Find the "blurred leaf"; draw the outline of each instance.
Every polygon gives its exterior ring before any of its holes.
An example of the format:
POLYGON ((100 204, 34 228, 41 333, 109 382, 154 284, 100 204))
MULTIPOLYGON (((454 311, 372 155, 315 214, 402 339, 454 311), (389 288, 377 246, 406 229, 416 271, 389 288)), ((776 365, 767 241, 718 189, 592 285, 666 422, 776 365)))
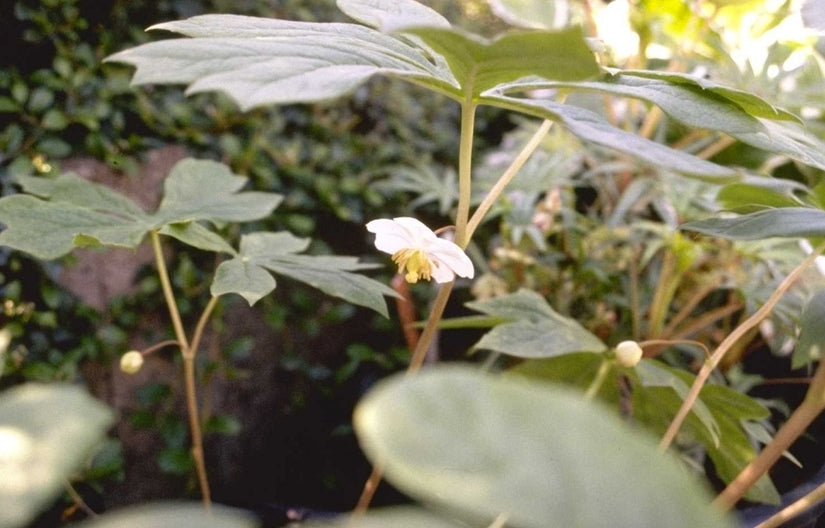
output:
POLYGON ((2 453, 0 464, 0 526, 11 528, 25 526, 61 492, 66 481, 80 467, 95 445, 100 441, 113 420, 112 412, 78 387, 58 384, 48 385, 29 383, 0 392, 0 443, 2 453))
POLYGON ((821 360, 823 356, 823 346, 825 346, 825 310, 825 290, 821 290, 808 300, 802 312, 799 322, 800 331, 792 357, 792 368, 795 369, 808 366, 812 363, 821 360))
POLYGON ((325 293, 374 310, 387 318, 388 314, 384 296, 396 297, 398 293, 384 284, 359 274, 350 272, 376 267, 370 264, 360 263, 353 257, 296 254, 309 246, 309 240, 299 238, 287 232, 273 233, 254 233, 241 236, 239 255, 222 263, 218 268, 211 289, 213 295, 240 293, 251 305, 274 289, 275 281, 266 270, 309 284, 325 293))
POLYGON ((182 447, 167 447, 160 452, 157 460, 158 466, 163 472, 178 475, 184 475, 190 473, 194 467, 194 462, 192 458, 190 449, 182 447))
POLYGON ((463 523, 459 523, 440 516, 423 508, 414 506, 398 506, 387 508, 371 509, 359 521, 354 521, 349 514, 342 515, 340 519, 329 521, 311 521, 301 524, 309 528, 442 528, 459 528, 468 526, 463 523))
POLYGON ((711 178, 715 180, 736 178, 738 174, 735 170, 706 161, 689 154, 614 127, 597 114, 579 107, 561 104, 551 101, 514 98, 487 92, 482 99, 483 103, 525 113, 531 115, 560 122, 573 134, 583 140, 611 148, 639 159, 654 166, 694 176, 711 178))
POLYGON ((717 195, 716 200, 724 209, 737 212, 741 214, 748 213, 767 208, 779 208, 800 206, 801 202, 789 193, 783 193, 773 189, 757 185, 742 183, 733 183, 723 187, 717 195))
POLYGON ((613 526, 660 527, 733 526, 732 521, 710 507, 706 491, 667 456, 657 455, 654 438, 628 428, 616 416, 580 397, 552 385, 497 377, 461 367, 442 367, 423 371, 417 377, 397 376, 381 382, 359 403, 355 415, 355 427, 365 452, 374 463, 383 465, 387 479, 404 492, 424 502, 446 507, 469 521, 485 526, 504 512, 509 524, 525 528, 555 526, 601 527, 613 526))
POLYGON ((599 339, 574 320, 557 314, 540 294, 521 288, 518 292, 501 297, 467 303, 467 307, 493 317, 508 321, 496 326, 486 334, 473 347, 477 349, 484 349, 524 358, 549 357, 579 351, 600 352, 607 348, 599 339))
POLYGON ((510 24, 523 27, 548 29, 558 27, 566 22, 566 14, 569 9, 568 2, 560 0, 488 0, 492 11, 498 16, 510 24))
POLYGON ((736 240, 753 240, 774 237, 820 237, 825 235, 825 211, 817 209, 800 207, 787 207, 778 209, 769 209, 734 217, 719 217, 684 223, 681 228, 688 230, 714 236, 736 240))
POLYGON ((391 32, 403 27, 421 26, 426 27, 439 27, 450 28, 450 22, 433 9, 412 0, 337 0, 336 4, 340 10, 352 18, 358 21, 387 33, 391 32))
POLYGON ((183 503, 166 503, 159 505, 143 505, 110 512, 99 516, 95 519, 81 524, 83 528, 241 528, 253 528, 260 525, 248 512, 233 509, 218 505, 213 505, 210 511, 206 511, 201 504, 183 503))

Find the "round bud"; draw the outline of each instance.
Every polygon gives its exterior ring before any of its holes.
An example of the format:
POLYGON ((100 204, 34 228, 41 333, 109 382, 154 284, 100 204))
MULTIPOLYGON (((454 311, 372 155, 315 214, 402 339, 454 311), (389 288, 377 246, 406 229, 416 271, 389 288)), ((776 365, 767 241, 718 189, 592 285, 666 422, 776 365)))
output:
POLYGON ((637 342, 628 340, 619 343, 615 348, 616 361, 623 367, 633 367, 637 365, 641 359, 643 354, 642 349, 637 342))
POLYGON ((128 374, 136 374, 141 368, 144 361, 143 356, 139 351, 131 350, 121 356, 120 363, 120 370, 128 374))

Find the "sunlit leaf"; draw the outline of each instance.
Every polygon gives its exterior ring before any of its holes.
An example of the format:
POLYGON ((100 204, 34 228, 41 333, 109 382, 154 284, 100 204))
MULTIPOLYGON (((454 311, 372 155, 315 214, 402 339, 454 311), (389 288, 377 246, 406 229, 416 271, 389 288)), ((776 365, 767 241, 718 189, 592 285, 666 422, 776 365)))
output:
POLYGON ((524 528, 556 526, 598 527, 619 526, 650 527, 710 527, 733 526, 732 521, 710 507, 707 492, 671 458, 657 454, 655 439, 622 423, 615 415, 575 394, 551 385, 499 377, 460 367, 443 367, 422 371, 417 377, 401 376, 382 382, 368 394, 355 410, 355 427, 362 445, 370 459, 384 468, 388 481, 417 500, 447 508, 478 526, 487 526, 503 513, 510 525, 524 528))
POLYGON ((462 88, 464 93, 476 96, 503 83, 511 82, 523 77, 533 75, 548 79, 567 80, 581 80, 596 76, 600 72, 593 53, 587 45, 581 28, 573 27, 556 31, 517 31, 506 33, 493 40, 489 40, 453 29, 425 27, 404 30, 422 38, 424 42, 444 57, 462 88))
POLYGON ((79 387, 59 384, 45 385, 31 383, 4 390, 0 395, 0 495, 0 527, 13 528, 25 526, 60 494, 66 481, 81 465, 96 444, 100 442, 113 420, 113 415, 105 406, 92 398, 79 387))
POLYGON ((435 27, 450 28, 450 22, 437 12, 422 4, 412 0, 337 0, 336 4, 339 9, 352 18, 367 25, 386 33, 392 32, 405 27, 435 27))
POLYGON ((243 110, 263 105, 325 100, 346 95, 374 75, 381 74, 413 78, 440 91, 456 94, 459 90, 450 71, 431 63, 422 50, 395 37, 357 24, 296 22, 234 15, 201 15, 185 20, 156 25, 151 29, 162 29, 185 35, 192 38, 166 40, 145 44, 113 55, 106 60, 127 63, 137 67, 132 84, 171 83, 189 85, 187 93, 222 91, 235 100, 243 110))

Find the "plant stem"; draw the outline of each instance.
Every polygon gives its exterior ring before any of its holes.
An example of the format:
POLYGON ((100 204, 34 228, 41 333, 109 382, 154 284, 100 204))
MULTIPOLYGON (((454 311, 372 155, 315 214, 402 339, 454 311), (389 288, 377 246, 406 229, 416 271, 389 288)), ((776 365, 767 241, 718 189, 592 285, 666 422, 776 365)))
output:
POLYGON ((786 507, 753 528, 779 528, 787 521, 806 511, 825 498, 825 484, 821 484, 813 490, 801 498, 786 507))
POLYGON ((594 398, 603 385, 608 375, 612 369, 612 361, 604 359, 599 368, 593 381, 592 381, 585 394, 585 399, 590 400, 594 398))
POLYGON ((526 162, 540 144, 542 140, 547 134, 553 125, 553 121, 545 120, 537 130, 498 180, 486 195, 481 203, 474 212, 468 223, 467 230, 467 238, 470 239, 484 217, 506 187, 526 162))
MULTIPOLYGON (((471 234, 468 229, 471 194, 472 158, 476 104, 469 92, 461 105, 461 118, 458 168, 459 178, 459 194, 455 225, 455 243, 465 249, 469 243, 471 234)), ((441 285, 432 306, 427 322, 418 339, 406 371, 407 375, 416 374, 423 364, 442 317, 454 285, 454 281, 441 285)), ((349 525, 354 525, 367 510, 383 476, 383 464, 379 461, 374 464, 371 474, 365 483, 358 501, 350 517, 349 525)))
POLYGON ((172 289, 160 242, 159 234, 154 230, 150 232, 158 272, 164 296, 170 315, 177 340, 180 346, 184 365, 184 376, 187 411, 192 439, 192 445, 191 449, 204 506, 207 510, 211 510, 211 498, 204 458, 202 437, 196 392, 195 354, 206 320, 214 307, 217 298, 213 296, 199 321, 193 338, 194 348, 190 346, 183 328, 182 322, 172 289))
POLYGON ((709 359, 703 364, 682 405, 664 435, 659 445, 660 451, 666 451, 671 444, 698 397, 702 388, 712 372, 736 342, 764 319, 794 282, 825 248, 825 243, 816 249, 806 258, 782 281, 763 306, 741 324, 721 342, 709 359))
POLYGON ((472 157, 476 103, 472 100, 472 96, 469 94, 461 106, 460 146, 458 163, 459 193, 456 216, 455 243, 462 248, 466 248, 470 240, 470 233, 468 229, 471 195, 472 157))
MULTIPOLYGON (((723 508, 731 508, 761 476, 765 474, 782 455, 805 431, 811 423, 825 408, 825 362, 820 362, 803 401, 777 432, 772 440, 763 449, 718 496, 714 503, 723 508)), ((816 256, 818 251, 811 255, 816 256)))

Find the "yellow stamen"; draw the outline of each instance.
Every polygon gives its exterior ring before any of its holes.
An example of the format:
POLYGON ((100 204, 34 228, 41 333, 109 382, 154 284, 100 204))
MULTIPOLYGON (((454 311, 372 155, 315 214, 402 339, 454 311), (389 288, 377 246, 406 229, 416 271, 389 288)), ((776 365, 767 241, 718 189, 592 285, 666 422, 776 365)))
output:
POLYGON ((414 248, 407 248, 399 251, 392 255, 392 259, 398 266, 398 273, 404 273, 406 268, 405 280, 410 283, 415 283, 420 279, 430 280, 431 276, 431 264, 427 256, 422 250, 414 248))

